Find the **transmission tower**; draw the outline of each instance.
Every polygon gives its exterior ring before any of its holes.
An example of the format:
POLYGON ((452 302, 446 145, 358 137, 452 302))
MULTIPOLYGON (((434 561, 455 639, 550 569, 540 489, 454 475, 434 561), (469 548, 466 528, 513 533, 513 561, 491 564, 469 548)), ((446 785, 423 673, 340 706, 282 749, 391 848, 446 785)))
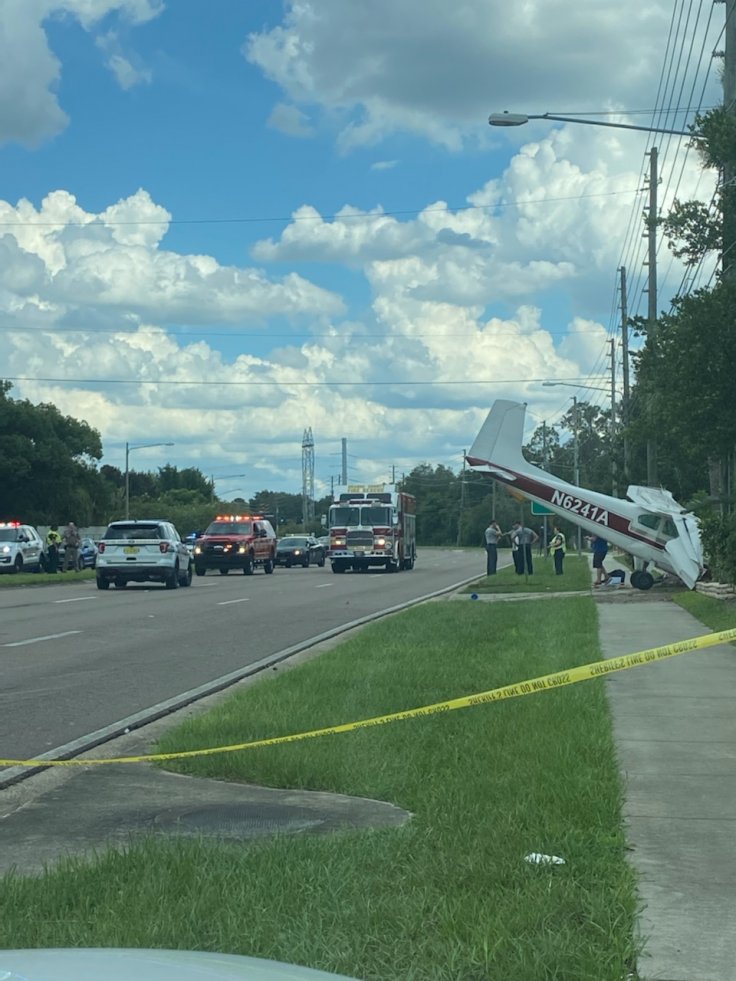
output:
POLYGON ((314 520, 315 509, 314 494, 314 441, 311 427, 304 431, 302 446, 302 487, 303 509, 303 522, 305 529, 309 522, 314 520))

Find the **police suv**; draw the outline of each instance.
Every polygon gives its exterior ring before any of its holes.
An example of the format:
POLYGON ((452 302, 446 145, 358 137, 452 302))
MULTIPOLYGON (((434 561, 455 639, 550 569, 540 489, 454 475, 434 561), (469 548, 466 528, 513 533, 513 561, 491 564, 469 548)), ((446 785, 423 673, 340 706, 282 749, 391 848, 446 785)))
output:
POLYGON ((17 521, 0 522, 0 571, 13 573, 42 571, 45 567, 45 561, 44 542, 35 528, 17 521))

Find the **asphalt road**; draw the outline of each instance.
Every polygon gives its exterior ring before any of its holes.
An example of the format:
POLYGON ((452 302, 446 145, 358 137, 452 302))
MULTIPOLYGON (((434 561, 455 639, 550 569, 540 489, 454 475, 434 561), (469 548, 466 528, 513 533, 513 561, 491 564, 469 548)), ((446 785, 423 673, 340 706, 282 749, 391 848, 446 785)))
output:
POLYGON ((481 550, 421 549, 414 570, 391 575, 382 571, 333 575, 329 563, 324 567, 276 569, 272 576, 257 570, 251 578, 235 573, 194 578, 191 588, 169 591, 158 585, 130 585, 124 590, 98 591, 93 581, 59 585, 0 588, 0 758, 28 759, 51 752, 187 692, 335 629, 457 584, 484 573, 485 552, 481 550))

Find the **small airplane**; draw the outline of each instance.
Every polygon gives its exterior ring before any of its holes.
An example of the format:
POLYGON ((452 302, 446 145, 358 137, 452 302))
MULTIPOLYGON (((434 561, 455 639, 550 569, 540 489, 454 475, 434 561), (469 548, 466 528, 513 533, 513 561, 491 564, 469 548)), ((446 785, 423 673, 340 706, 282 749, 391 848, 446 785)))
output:
POLYGON ((628 501, 575 486, 529 463, 521 453, 526 404, 496 399, 465 460, 472 469, 485 472, 517 493, 630 553, 634 559, 634 569, 630 578, 632 586, 644 590, 651 588, 655 580, 647 568, 651 564, 678 577, 691 590, 705 570, 697 517, 676 502, 670 492, 662 489, 631 485, 627 490, 628 501))

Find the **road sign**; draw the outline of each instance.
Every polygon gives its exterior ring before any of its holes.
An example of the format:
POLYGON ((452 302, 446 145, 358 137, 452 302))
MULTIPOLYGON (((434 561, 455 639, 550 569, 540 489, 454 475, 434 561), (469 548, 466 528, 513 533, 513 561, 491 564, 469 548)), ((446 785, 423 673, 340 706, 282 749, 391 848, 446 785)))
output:
POLYGON ((532 500, 531 505, 531 514, 538 516, 545 516, 552 515, 555 513, 544 506, 532 500))

